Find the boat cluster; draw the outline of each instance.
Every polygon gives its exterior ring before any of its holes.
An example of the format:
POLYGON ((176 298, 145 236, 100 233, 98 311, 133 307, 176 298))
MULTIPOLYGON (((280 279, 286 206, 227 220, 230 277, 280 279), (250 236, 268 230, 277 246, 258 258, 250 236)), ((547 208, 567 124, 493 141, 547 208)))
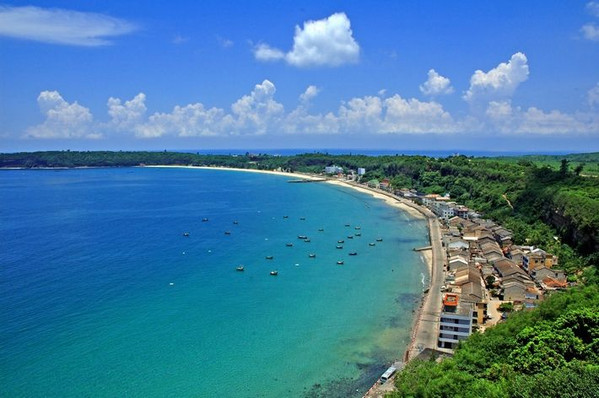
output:
MULTIPOLYGON (((336 249, 344 249, 345 239, 352 240, 355 238, 360 238, 362 235, 360 226, 354 226, 355 233, 349 234, 346 238, 337 240, 336 249)), ((309 243, 312 241, 307 235, 301 234, 296 237, 305 243, 309 243)), ((234 270, 238 272, 245 272, 245 265, 238 265, 234 270)), ((275 269, 268 272, 272 276, 277 276, 279 271, 275 269)), ((350 256, 358 256, 358 251, 351 251, 347 254, 350 256)), ((310 252, 307 257, 312 259, 316 258, 316 253, 310 252)), ((344 265, 344 259, 340 259, 336 261, 336 265, 344 265)), ((265 260, 274 260, 274 255, 266 255, 265 260)), ((288 242, 284 245, 287 247, 294 247, 293 242, 288 242)), ((183 232, 183 237, 190 237, 190 232, 183 232)), ((231 235, 231 230, 227 230, 223 233, 226 235, 231 235)), ((209 218, 202 218, 201 222, 208 222, 209 218)), ((381 242, 384 240, 380 237, 375 240, 377 242, 381 242)), ((318 228, 318 232, 324 232, 325 228, 318 228)), ((368 246, 375 246, 376 242, 370 242, 368 246)), ((233 222, 234 225, 239 225, 239 221, 235 220, 233 222)), ((300 217, 300 221, 305 221, 307 217, 300 217)), ((284 215, 282 219, 288 219, 289 215, 284 215)), ((344 226, 348 228, 352 225, 348 223, 344 226)))

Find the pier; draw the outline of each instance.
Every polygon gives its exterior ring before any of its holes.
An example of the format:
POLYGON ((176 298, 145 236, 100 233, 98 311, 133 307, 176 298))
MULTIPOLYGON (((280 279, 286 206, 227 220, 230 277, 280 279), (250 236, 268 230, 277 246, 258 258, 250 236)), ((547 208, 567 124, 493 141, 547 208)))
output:
POLYGON ((295 179, 293 180, 289 180, 286 182, 291 183, 305 183, 320 182, 324 182, 327 180, 325 179, 295 179))
POLYGON ((418 252, 427 250, 431 250, 432 248, 432 246, 430 245, 428 246, 423 247, 415 248, 413 250, 418 252))

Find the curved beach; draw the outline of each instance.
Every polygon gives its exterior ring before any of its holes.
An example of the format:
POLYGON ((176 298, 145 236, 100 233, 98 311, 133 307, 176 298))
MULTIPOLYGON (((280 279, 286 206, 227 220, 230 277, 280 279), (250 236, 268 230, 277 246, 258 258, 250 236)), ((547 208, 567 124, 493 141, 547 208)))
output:
MULTIPOLYGON (((379 189, 375 189, 349 181, 327 178, 325 183, 346 187, 365 193, 382 200, 388 205, 398 208, 416 218, 427 219, 431 249, 420 251, 429 269, 430 283, 428 290, 424 293, 419 308, 414 316, 410 342, 401 360, 395 363, 399 366, 411 360, 427 349, 434 349, 436 345, 439 315, 441 310, 441 294, 440 289, 443 279, 443 270, 444 258, 442 253, 440 224, 437 217, 428 209, 405 199, 379 189)), ((324 177, 309 174, 250 169, 200 166, 144 166, 152 167, 196 168, 200 169, 230 171, 238 171, 276 175, 308 180, 320 180, 324 177)), ((365 397, 382 397, 386 392, 391 391, 394 387, 392 378, 386 383, 382 385, 377 382, 365 393, 365 397)))

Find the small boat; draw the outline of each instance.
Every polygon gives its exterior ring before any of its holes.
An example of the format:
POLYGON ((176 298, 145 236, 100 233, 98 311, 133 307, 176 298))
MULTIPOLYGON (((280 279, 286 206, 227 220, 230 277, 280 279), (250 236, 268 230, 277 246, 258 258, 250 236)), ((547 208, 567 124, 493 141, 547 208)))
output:
POLYGON ((355 230, 359 230, 362 228, 360 226, 356 226, 355 229, 355 230))
POLYGON ((377 245, 373 242, 370 242, 369 245, 370 246, 374 246, 377 245))
POLYGON ((276 270, 274 270, 270 272, 270 275, 275 276, 279 275, 278 274, 278 271, 276 270))
POLYGON ((339 249, 343 249, 343 246, 341 245, 337 245, 336 248, 339 249))
POLYGON ((309 256, 309 258, 315 258, 316 256, 316 254, 312 253, 310 253, 309 256))
POLYGON ((345 227, 350 227, 350 224, 345 224, 345 227))
POLYGON ((307 238, 303 240, 305 241, 304 242, 308 243, 312 241, 308 238, 307 238))
POLYGON ((338 262, 337 260, 337 265, 343 265, 344 263, 344 261, 343 260, 339 260, 338 262))
POLYGON ((298 235, 298 239, 301 239, 304 240, 309 238, 305 235, 298 235))
POLYGON ((284 215, 283 218, 286 219, 289 217, 286 215, 284 215))
POLYGON ((360 237, 361 235, 361 233, 355 233, 355 236, 360 237))
POLYGON ((318 230, 319 232, 323 232, 324 230, 324 228, 319 228, 318 230))
POLYGON ((384 240, 381 238, 377 238, 376 240, 377 242, 381 242, 384 240))
POLYGON ((350 252, 349 255, 351 256, 355 256, 359 253, 355 252, 350 252))
POLYGON ((353 239, 353 237, 354 236, 350 235, 346 237, 349 239, 353 239))
POLYGON ((275 258, 273 257, 275 256, 269 255, 265 257, 267 260, 271 260, 275 258))
POLYGON ((202 222, 207 222, 208 220, 208 218, 202 218, 202 222))
POLYGON ((234 225, 236 225, 240 223, 236 220, 234 221, 233 222, 234 225))
POLYGON ((227 235, 231 235, 231 232, 229 231, 225 231, 224 234, 227 235))
POLYGON ((244 267, 245 266, 241 265, 237 267, 236 266, 236 271, 242 272, 244 271, 244 267))
POLYGON ((184 231, 183 236, 188 237, 190 236, 190 233, 189 232, 185 232, 184 231))
POLYGON ((344 240, 338 240, 337 243, 344 243, 344 240))
POLYGON ((293 245, 293 243, 286 243, 287 248, 288 247, 292 247, 293 245))
POLYGON ((300 217, 300 221, 301 219, 302 221, 307 219, 304 217, 300 217))

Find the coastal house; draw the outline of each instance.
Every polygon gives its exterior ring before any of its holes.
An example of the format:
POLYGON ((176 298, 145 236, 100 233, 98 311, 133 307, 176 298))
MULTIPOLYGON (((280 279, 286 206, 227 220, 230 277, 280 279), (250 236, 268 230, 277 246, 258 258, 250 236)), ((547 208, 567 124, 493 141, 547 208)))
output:
POLYGON ((468 265, 463 265, 456 269, 455 276, 455 285, 460 286, 470 282, 476 282, 480 284, 481 276, 480 271, 476 267, 468 265))
POLYGON ((493 265, 500 277, 504 279, 511 275, 516 274, 524 275, 524 277, 528 277, 526 273, 511 260, 507 259, 508 258, 504 258, 493 262, 493 265))
POLYGON ((516 281, 511 281, 503 284, 503 300, 510 301, 517 301, 522 302, 525 298, 526 290, 527 288, 522 282, 516 281))
POLYGON ((455 271, 459 268, 466 266, 469 264, 468 260, 464 257, 460 255, 456 255, 449 258, 448 263, 449 271, 455 271))
POLYGON ((472 333, 472 318, 474 310, 472 303, 461 302, 457 294, 447 293, 443 299, 443 304, 439 326, 438 347, 452 350, 456 348, 460 341, 464 340, 472 333))
POLYGON ((325 173, 328 174, 336 174, 343 173, 344 168, 334 165, 333 166, 329 166, 325 167, 325 173))

